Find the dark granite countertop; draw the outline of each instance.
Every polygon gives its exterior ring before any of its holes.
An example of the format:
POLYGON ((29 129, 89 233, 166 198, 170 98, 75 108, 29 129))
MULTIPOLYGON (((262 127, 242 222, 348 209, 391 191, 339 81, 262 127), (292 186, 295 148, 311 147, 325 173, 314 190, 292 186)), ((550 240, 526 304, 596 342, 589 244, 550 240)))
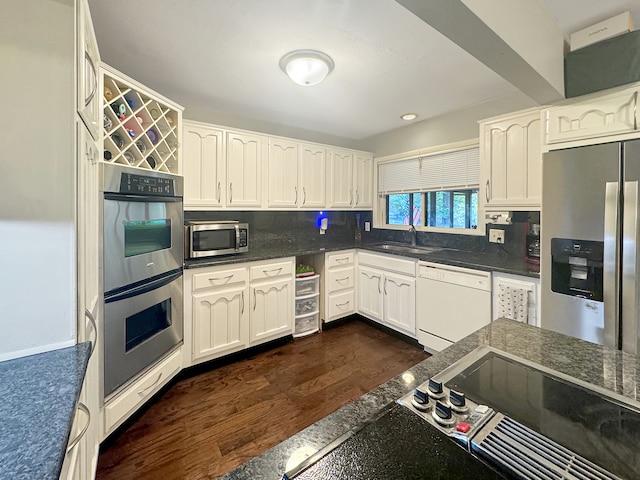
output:
POLYGON ((299 461, 303 460, 305 452, 309 454, 321 449, 386 406, 481 345, 487 345, 592 384, 615 392, 635 401, 640 400, 640 365, 636 357, 622 352, 546 330, 505 319, 499 319, 439 353, 434 355, 286 440, 223 477, 228 480, 240 480, 279 479, 287 469, 287 462, 293 457, 299 457, 299 461))
MULTIPOLYGON (((524 259, 504 254, 481 252, 473 252, 448 248, 436 248, 422 252, 400 251, 391 252, 383 248, 381 243, 363 243, 358 245, 354 242, 347 243, 336 243, 329 246, 321 246, 312 244, 301 246, 287 244, 280 246, 265 248, 257 246, 252 246, 249 252, 241 254, 185 261, 185 268, 193 268, 214 266, 296 256, 311 255, 340 250, 357 248, 380 253, 396 255, 448 265, 528 276, 539 277, 539 268, 524 261, 524 259)), ((392 242, 383 243, 387 245, 392 242)))
POLYGON ((0 478, 17 480, 22 479, 59 479, 72 424, 89 357, 90 344, 86 342, 74 346, 43 353, 6 361, 0 363, 0 451, 0 478))

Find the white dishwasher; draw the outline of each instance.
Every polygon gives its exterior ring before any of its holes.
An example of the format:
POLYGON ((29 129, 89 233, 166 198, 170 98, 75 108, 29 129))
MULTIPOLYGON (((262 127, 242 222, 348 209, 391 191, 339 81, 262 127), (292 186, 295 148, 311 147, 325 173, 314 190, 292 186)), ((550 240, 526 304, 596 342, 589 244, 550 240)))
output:
POLYGON ((418 271, 416 291, 416 313, 418 330, 417 335, 419 343, 423 345, 426 351, 433 353, 440 351, 489 323, 491 319, 491 273, 482 271, 421 261, 418 265, 418 271))

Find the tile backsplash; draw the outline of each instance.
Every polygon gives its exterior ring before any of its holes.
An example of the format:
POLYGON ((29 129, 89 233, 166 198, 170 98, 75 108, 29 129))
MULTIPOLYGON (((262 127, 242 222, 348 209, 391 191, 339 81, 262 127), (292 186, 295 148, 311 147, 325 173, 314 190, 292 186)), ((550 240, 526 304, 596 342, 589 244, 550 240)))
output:
MULTIPOLYGON (((340 245, 354 241, 358 238, 357 228, 362 243, 387 242, 396 242, 409 243, 411 239, 408 228, 401 230, 378 229, 372 228, 370 232, 364 232, 364 221, 372 222, 372 211, 229 211, 185 211, 185 220, 236 220, 250 224, 250 245, 260 245, 267 248, 271 246, 282 246, 283 242, 289 245, 305 245, 312 249, 340 245), (321 217, 327 217, 328 227, 324 235, 320 233, 320 221, 321 217)), ((512 225, 487 225, 485 236, 425 232, 417 232, 417 245, 438 246, 469 251, 491 252, 524 258, 528 223, 539 223, 539 212, 514 212, 512 225), (488 228, 499 228, 505 230, 505 245, 488 243, 488 228)))

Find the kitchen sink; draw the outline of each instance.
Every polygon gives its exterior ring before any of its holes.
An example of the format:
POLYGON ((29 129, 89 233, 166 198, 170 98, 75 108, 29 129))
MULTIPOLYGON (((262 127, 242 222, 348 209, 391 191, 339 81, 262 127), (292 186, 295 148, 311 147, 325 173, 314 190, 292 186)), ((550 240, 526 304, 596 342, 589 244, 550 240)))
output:
POLYGON ((427 254, 443 250, 443 248, 439 247, 416 246, 397 244, 381 244, 375 246, 391 252, 402 253, 427 254))

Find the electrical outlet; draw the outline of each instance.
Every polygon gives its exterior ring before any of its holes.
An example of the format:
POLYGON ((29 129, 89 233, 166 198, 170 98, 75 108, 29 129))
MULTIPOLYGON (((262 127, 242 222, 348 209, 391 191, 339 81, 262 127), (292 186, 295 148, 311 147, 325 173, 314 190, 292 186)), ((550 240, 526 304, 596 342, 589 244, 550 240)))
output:
POLYGON ((489 242, 495 243, 504 244, 504 230, 500 229, 490 229, 489 232, 489 242))
POLYGON ((371 223, 369 221, 365 221, 364 224, 364 228, 366 232, 369 232, 371 229, 371 223))

